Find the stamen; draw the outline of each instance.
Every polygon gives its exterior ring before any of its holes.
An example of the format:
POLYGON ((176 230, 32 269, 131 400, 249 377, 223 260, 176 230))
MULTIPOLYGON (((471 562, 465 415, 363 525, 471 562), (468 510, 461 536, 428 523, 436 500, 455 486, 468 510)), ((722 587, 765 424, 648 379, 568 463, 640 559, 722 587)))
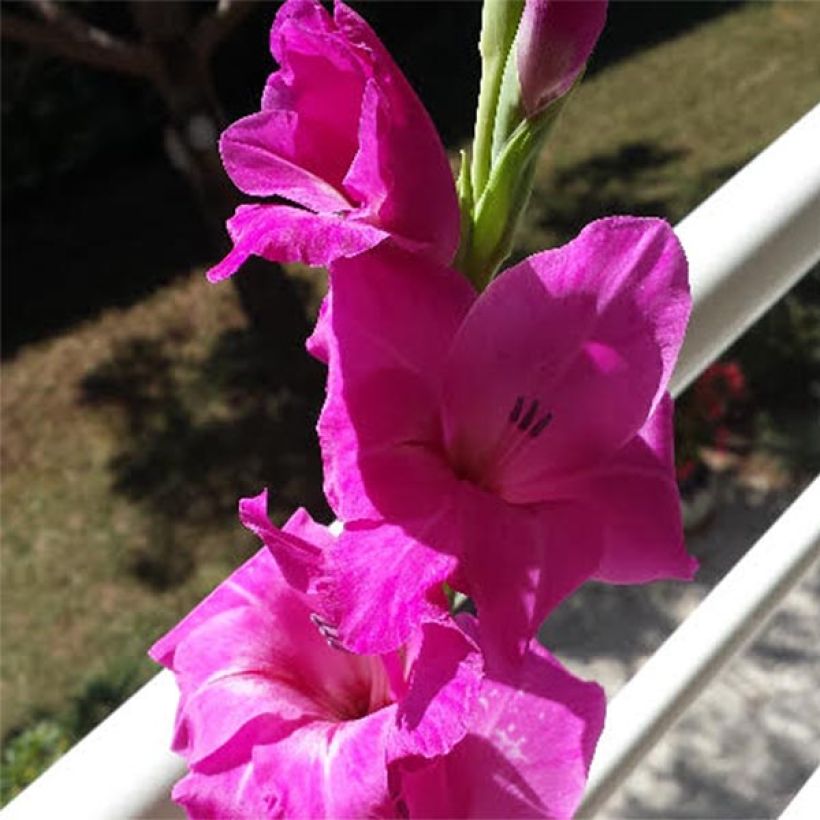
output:
POLYGON ((509 424, 515 424, 518 420, 520 416, 523 409, 524 401, 524 396, 519 396, 516 400, 513 408, 510 414, 509 419, 509 424))
POLYGON ((343 645, 338 633, 338 629, 326 621, 316 613, 310 613, 309 617, 311 621, 316 627, 319 633, 331 648, 346 652, 348 651, 343 645))
POLYGON ((538 438, 551 423, 553 419, 553 412, 539 412, 542 407, 540 399, 530 398, 525 394, 516 396, 508 415, 508 423, 499 431, 499 435, 477 463, 470 465, 463 472, 464 476, 481 486, 490 489, 497 489, 497 480, 506 470, 506 466, 518 456, 533 440, 538 438))
POLYGON ((526 431, 532 423, 538 410, 539 404, 538 400, 534 399, 526 414, 518 425, 518 429, 522 431, 526 431))
POLYGON ((533 428, 529 430, 529 436, 534 439, 538 437, 550 423, 553 417, 551 412, 549 412, 537 422, 533 428))

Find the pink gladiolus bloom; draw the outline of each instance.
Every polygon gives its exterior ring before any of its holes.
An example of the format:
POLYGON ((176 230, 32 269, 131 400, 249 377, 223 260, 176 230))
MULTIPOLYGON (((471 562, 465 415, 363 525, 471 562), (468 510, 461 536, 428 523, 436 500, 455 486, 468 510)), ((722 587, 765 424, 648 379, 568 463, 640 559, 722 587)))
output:
POLYGON ((240 206, 228 224, 235 249, 207 274, 213 282, 233 274, 251 253, 275 261, 300 261, 313 265, 326 265, 336 258, 353 256, 390 238, 415 252, 447 264, 452 259, 459 240, 460 219, 454 184, 445 151, 427 112, 381 43, 362 19, 341 2, 336 3, 332 18, 316 0, 288 0, 277 14, 270 35, 271 52, 281 68, 269 77, 262 99, 262 110, 231 125, 222 136, 221 151, 226 171, 239 189, 252 197, 281 197, 295 204, 255 204, 240 206))
POLYGON ((553 101, 566 94, 585 66, 604 26, 606 14, 607 0, 525 0, 518 36, 517 57, 518 72, 524 108, 528 117, 533 117, 553 101))
POLYGON ((152 648, 150 655, 175 673, 181 696, 172 748, 184 755, 191 771, 174 789, 173 796, 194 817, 332 817, 393 816, 392 799, 388 786, 388 768, 410 758, 431 758, 449 751, 464 736, 481 681, 481 657, 475 645, 453 622, 425 623, 404 652, 380 657, 357 656, 331 647, 333 633, 315 617, 315 572, 321 563, 321 551, 333 540, 329 533, 299 510, 281 532, 266 521, 264 496, 243 502, 242 518, 276 547, 276 561, 270 549, 261 549, 152 648))
POLYGON ((352 655, 336 648, 333 630, 314 613, 322 607, 322 559, 334 538, 300 510, 281 531, 267 520, 265 493, 240 503, 241 519, 267 544, 152 648, 151 656, 174 671, 181 693, 173 747, 186 757, 191 772, 175 786, 173 797, 194 817, 353 817, 444 816, 500 813, 505 816, 568 816, 577 803, 603 719, 604 698, 599 686, 574 679, 540 648, 532 648, 522 663, 494 680, 482 679, 475 620, 460 616, 460 628, 450 619, 424 623, 400 653, 369 657, 352 655), (458 783, 441 781, 451 775, 467 779, 458 783), (465 802, 454 807, 454 794, 465 802))
POLYGON ((690 578, 697 565, 684 548, 672 453, 672 406, 666 387, 682 340, 690 307, 684 254, 670 227, 661 220, 622 217, 596 221, 565 247, 539 253, 506 271, 478 296, 462 275, 387 247, 332 266, 331 278, 344 277, 343 285, 333 287, 309 347, 329 364, 328 395, 319 423, 328 498, 346 528, 331 550, 332 573, 342 596, 333 615, 345 645, 361 652, 386 652, 404 642, 415 624, 437 610, 434 592, 444 580, 476 601, 486 650, 512 657, 521 654, 546 614, 573 589, 589 578, 616 583, 639 583, 661 578, 690 578))

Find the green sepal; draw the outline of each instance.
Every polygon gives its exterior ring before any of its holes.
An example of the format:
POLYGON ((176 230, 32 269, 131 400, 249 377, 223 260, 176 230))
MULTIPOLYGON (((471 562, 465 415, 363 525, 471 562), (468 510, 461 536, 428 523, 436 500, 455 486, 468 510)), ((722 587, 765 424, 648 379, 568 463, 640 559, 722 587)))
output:
POLYGON ((469 153, 463 148, 460 152, 460 166, 459 173, 456 183, 456 188, 460 211, 460 244, 453 264, 456 269, 463 270, 463 263, 471 243, 473 231, 474 204, 469 153))

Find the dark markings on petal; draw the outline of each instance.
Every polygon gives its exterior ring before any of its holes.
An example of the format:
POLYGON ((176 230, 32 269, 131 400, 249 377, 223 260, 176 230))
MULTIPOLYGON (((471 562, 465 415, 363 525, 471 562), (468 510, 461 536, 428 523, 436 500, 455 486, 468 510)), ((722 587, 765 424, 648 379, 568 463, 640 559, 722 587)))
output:
POLYGON ((539 420, 529 431, 528 435, 532 438, 537 438, 546 428, 552 420, 553 416, 551 412, 549 412, 539 420))
POLYGON ((518 424, 518 429, 522 431, 526 431, 532 423, 538 410, 539 404, 538 400, 536 398, 530 406, 525 415, 518 424))
POLYGON ((509 417, 509 423, 514 424, 517 422, 520 416, 523 409, 524 401, 524 397, 522 396, 517 397, 514 405, 509 417))

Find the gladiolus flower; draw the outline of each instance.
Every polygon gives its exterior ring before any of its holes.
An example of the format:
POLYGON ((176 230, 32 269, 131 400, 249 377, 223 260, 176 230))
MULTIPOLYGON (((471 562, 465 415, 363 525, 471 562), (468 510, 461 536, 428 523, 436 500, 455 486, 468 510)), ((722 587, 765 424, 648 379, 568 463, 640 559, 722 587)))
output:
POLYGON ((181 692, 173 747, 186 757, 191 772, 175 787, 173 797, 194 817, 310 817, 503 815, 569 817, 580 797, 592 753, 603 723, 604 699, 601 687, 575 679, 542 649, 533 646, 522 663, 491 679, 483 678, 476 622, 467 616, 423 623, 400 652, 381 656, 358 656, 339 650, 333 628, 316 612, 324 607, 323 557, 335 539, 301 510, 280 531, 267 519, 265 494, 240 502, 240 516, 267 544, 152 648, 151 657, 173 670, 181 692), (442 780, 457 775, 459 783, 442 780))
POLYGON ((575 82, 587 62, 603 28, 606 15, 607 0, 525 0, 517 40, 517 65, 523 105, 527 116, 534 117, 551 103, 565 94, 575 82))
POLYGON ((409 757, 429 758, 448 752, 464 735, 480 684, 481 657, 473 642, 452 622, 424 623, 403 652, 380 657, 356 656, 332 647, 332 630, 316 617, 315 571, 321 564, 321 551, 334 539, 300 510, 280 532, 262 517, 265 500, 264 496, 243 502, 243 517, 253 528, 263 527, 270 543, 275 543, 278 564, 269 548, 260 550, 151 649, 151 657, 174 671, 181 694, 172 747, 186 758, 191 772, 174 788, 173 797, 194 817, 326 817, 393 816, 387 769, 409 757))
POLYGON ((239 189, 252 197, 281 197, 295 204, 261 204, 241 205, 227 225, 235 246, 225 259, 208 272, 212 282, 230 276, 252 254, 276 261, 300 261, 313 265, 326 265, 335 259, 353 256, 390 238, 412 251, 447 265, 458 245, 460 219, 454 184, 445 152, 427 112, 382 44, 362 19, 341 2, 336 3, 332 18, 316 0, 288 0, 277 14, 270 35, 271 53, 281 67, 269 77, 262 99, 261 111, 232 124, 222 136, 220 148, 226 171, 239 189))
POLYGON ((684 254, 668 224, 656 219, 612 218, 592 223, 569 245, 535 255, 503 273, 479 296, 461 275, 392 249, 381 249, 331 267, 331 292, 309 347, 329 364, 328 395, 319 423, 327 496, 346 528, 331 550, 332 575, 343 594, 334 616, 345 644, 356 651, 383 652, 400 645, 418 622, 438 609, 430 593, 445 581, 476 600, 486 651, 519 657, 548 611, 589 577, 616 583, 638 583, 665 577, 690 578, 697 565, 684 549, 672 451, 672 406, 666 388, 682 339, 690 307, 684 254))

